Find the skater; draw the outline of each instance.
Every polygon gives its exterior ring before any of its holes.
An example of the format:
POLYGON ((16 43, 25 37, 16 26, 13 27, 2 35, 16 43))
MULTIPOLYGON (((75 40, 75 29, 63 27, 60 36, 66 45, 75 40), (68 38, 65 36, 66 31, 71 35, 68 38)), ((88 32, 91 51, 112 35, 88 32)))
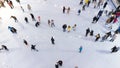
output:
POLYGON ((28 45, 28 43, 24 38, 23 40, 24 44, 27 45, 28 45))
POLYGON ((82 45, 81 47, 80 45, 79 52, 80 53, 81 53, 83 49, 82 45))
POLYGON ((40 16, 38 16, 38 20, 40 23, 40 16))
POLYGON ((49 27, 51 23, 49 19, 48 22, 49 27))
POLYGON ((27 4, 27 8, 30 12, 31 8, 30 4, 27 4))
POLYGON ((68 26, 67 29, 69 33, 71 30, 71 26, 68 26))
POLYGON ((13 33, 17 33, 17 30, 13 27, 8 26, 8 29, 13 33))
POLYGON ((79 16, 81 12, 81 11, 79 8, 78 13, 79 16))
POLYGON ((117 37, 116 34, 113 34, 112 38, 110 40, 112 43, 116 38, 117 37))
POLYGON ((11 8, 12 10, 14 8, 13 4, 11 0, 10 0, 7 2, 8 4, 11 8))
POLYGON ((111 50, 112 50, 111 53, 116 52, 119 50, 119 47, 114 46, 111 50))
POLYGON ((90 36, 93 36, 94 31, 92 29, 90 32, 90 36))
POLYGON ((103 6, 103 9, 106 8, 107 4, 108 4, 107 1, 106 1, 103 6))
POLYGON ((80 1, 79 5, 83 5, 83 0, 80 0, 80 1))
POLYGON ((30 23, 28 21, 28 18, 26 16, 24 19, 26 23, 30 23))
POLYGON ((16 3, 17 1, 20 5, 20 0, 16 0, 16 3))
POLYGON ((35 25, 37 28, 40 24, 40 22, 36 22, 35 25))
POLYGON ((51 27, 55 27, 54 20, 51 20, 51 27))
POLYGON ((92 23, 97 23, 97 22, 99 19, 99 17, 95 16, 94 15, 92 23))
POLYGON ((12 18, 16 21, 14 22, 18 22, 18 20, 16 16, 12 16, 9 18, 12 18))
POLYGON ((21 9, 24 13, 24 10, 22 6, 20 6, 21 9))
POLYGON ((82 7, 82 10, 85 10, 85 5, 86 7, 85 3, 82 7))
POLYGON ((112 36, 111 32, 112 31, 106 33, 106 40, 107 38, 112 36))
POLYGON ((38 53, 38 51, 35 47, 37 46, 35 45, 31 45, 31 50, 37 51, 38 53))
POLYGON ((76 26, 78 25, 74 24, 74 26, 72 28, 73 31, 76 31, 76 26))
POLYGON ((2 45, 1 46, 2 48, 0 50, 4 50, 8 51, 10 50, 6 47, 8 46, 2 45))
POLYGON ((31 12, 30 15, 33 21, 36 21, 34 16, 31 12))
POLYGON ((91 1, 89 0, 88 1, 87 7, 89 7, 91 1))
POLYGON ((62 66, 63 65, 63 61, 61 60, 60 60, 57 62, 59 66, 62 66))
POLYGON ((98 41, 100 37, 100 34, 98 34, 94 37, 96 37, 95 41, 98 41))
POLYGON ((63 28, 63 32, 66 32, 67 24, 65 24, 61 27, 63 28))
POLYGON ((103 14, 103 10, 100 10, 97 15, 97 16, 99 19, 102 15, 103 14))
POLYGON ((51 37, 51 42, 54 46, 55 42, 53 41, 55 41, 53 37, 51 37))
POLYGON ((59 68, 59 66, 57 62, 55 65, 55 68, 59 68))
POLYGON ((70 7, 68 7, 67 11, 68 15, 70 11, 70 7))
POLYGON ((102 38, 101 42, 103 42, 107 39, 107 35, 105 34, 102 38))
POLYGON ((88 33, 90 33, 90 29, 88 28, 87 27, 85 36, 87 37, 88 33))
POLYGON ((63 6, 63 12, 64 14, 66 9, 65 6, 63 6))

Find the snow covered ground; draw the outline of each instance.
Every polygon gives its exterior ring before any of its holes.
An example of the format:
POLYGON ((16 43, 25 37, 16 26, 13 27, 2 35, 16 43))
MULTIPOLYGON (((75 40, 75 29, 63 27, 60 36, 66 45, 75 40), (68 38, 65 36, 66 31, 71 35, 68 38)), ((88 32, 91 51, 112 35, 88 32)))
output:
MULTIPOLYGON (((82 9, 81 7, 83 6, 79 5, 79 0, 21 0, 21 4, 17 3, 16 0, 12 0, 15 7, 12 9, 5 3, 6 8, 0 8, 0 17, 3 17, 0 21, 0 45, 6 45, 9 49, 11 51, 0 51, 0 68, 54 68, 55 63, 59 60, 63 60, 63 66, 59 68, 75 68, 73 67, 77 66, 80 68, 119 68, 120 66, 120 60, 119 55, 120 57, 120 51, 110 54, 111 49, 114 45, 119 46, 120 42, 120 37, 118 34, 116 39, 113 43, 107 40, 103 42, 100 42, 100 40, 94 43, 95 37, 85 37, 85 32, 88 27, 93 30, 94 30, 94 35, 100 33, 102 37, 106 32, 110 31, 109 29, 104 26, 105 22, 108 17, 104 14, 96 24, 92 24, 92 18, 97 14, 100 9, 101 8, 93 8, 93 4, 90 4, 90 7, 87 7, 85 11, 82 11, 80 15, 78 17, 77 13, 78 9, 82 9), (62 25, 65 24, 72 26, 77 23, 77 27, 76 31, 67 32, 63 32, 62 29, 62 25), (34 26, 36 22, 37 21, 32 21, 31 16, 30 18, 30 13, 33 13, 36 18, 38 21, 37 17, 40 16, 41 18, 41 23, 39 27, 37 28, 34 26), (70 14, 63 14, 62 12, 62 8, 63 6, 67 7, 71 7, 71 9, 70 14), (53 19, 55 24, 55 27, 51 28, 47 23, 48 19, 53 19), (17 30, 17 34, 12 33, 8 30, 8 26, 12 26, 16 28, 17 30), (36 47, 39 51, 40 52, 32 51, 31 52, 30 45, 33 44, 37 45, 36 47), (14 20, 10 18, 11 15, 15 16, 18 18, 18 22, 14 22, 14 20), (52 45, 50 40, 52 36, 55 38, 55 45, 52 45), (29 46, 27 46, 23 43, 23 39, 27 39, 29 46), (27 8, 27 4, 31 4, 32 9, 30 12, 27 8), (79 47, 83 45, 83 49, 82 53, 79 53, 79 47), (29 21, 29 23, 24 22, 24 17, 28 17, 29 21), (20 5, 24 8, 25 12, 22 12, 20 5)), ((114 7, 109 3, 107 7, 105 9, 110 10, 114 7)), ((118 23, 113 25, 113 27, 112 31, 114 31, 117 27, 118 23)))

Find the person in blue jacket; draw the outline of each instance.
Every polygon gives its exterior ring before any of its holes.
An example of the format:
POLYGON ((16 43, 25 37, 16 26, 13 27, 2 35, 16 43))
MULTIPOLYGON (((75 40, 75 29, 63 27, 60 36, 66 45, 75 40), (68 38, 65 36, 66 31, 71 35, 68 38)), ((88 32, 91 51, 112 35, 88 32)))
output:
POLYGON ((82 45, 81 47, 80 45, 79 52, 80 53, 81 53, 83 49, 82 45))

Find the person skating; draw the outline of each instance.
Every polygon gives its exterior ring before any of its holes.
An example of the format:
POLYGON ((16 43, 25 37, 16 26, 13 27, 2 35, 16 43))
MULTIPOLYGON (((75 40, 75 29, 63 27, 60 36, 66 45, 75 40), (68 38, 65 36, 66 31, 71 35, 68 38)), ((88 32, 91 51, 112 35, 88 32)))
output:
POLYGON ((85 3, 82 7, 82 10, 85 10, 85 5, 86 7, 85 3))
POLYGON ((99 10, 98 14, 97 15, 98 19, 99 18, 102 16, 103 12, 103 10, 99 10))
POLYGON ((82 45, 81 47, 80 45, 79 52, 80 53, 81 53, 83 49, 82 45))
POLYGON ((107 1, 106 1, 103 6, 103 9, 106 8, 107 4, 108 4, 107 1))
POLYGON ((23 38, 23 43, 26 45, 28 45, 28 42, 24 39, 23 38))
POLYGON ((14 27, 8 26, 8 29, 13 33, 17 33, 17 31, 14 27))
POLYGON ((70 7, 68 7, 67 11, 68 15, 70 11, 70 7))
POLYGON ((89 7, 91 1, 89 0, 88 1, 87 7, 89 7))
POLYGON ((90 32, 90 36, 93 36, 94 34, 93 35, 94 31, 92 29, 90 32))
POLYGON ((55 27, 54 20, 51 20, 51 27, 55 27))
POLYGON ((37 48, 36 50, 36 45, 31 45, 31 50, 37 51, 38 52, 37 48))
POLYGON ((81 11, 79 8, 78 13, 79 16, 81 12, 81 11))
POLYGON ((59 66, 57 62, 55 65, 55 68, 59 68, 59 66))
POLYGON ((48 24, 50 27, 51 23, 50 20, 48 20, 48 24))
POLYGON ((35 25, 37 28, 40 24, 40 22, 36 22, 35 25))
POLYGON ((115 35, 117 34, 113 34, 111 39, 109 40, 112 42, 115 40, 117 36, 115 35))
POLYGON ((33 21, 36 21, 34 16, 31 12, 30 15, 33 21))
POLYGON ((28 18, 26 16, 24 19, 27 24, 28 22, 28 18))
POLYGON ((100 34, 98 34, 94 37, 96 37, 95 41, 98 41, 100 38, 100 34))
POLYGON ((80 3, 78 4, 83 5, 83 0, 80 0, 80 3))
POLYGON ((41 18, 39 15, 38 18, 39 23, 41 18))
POLYGON ((52 36, 51 38, 51 43, 54 44, 55 44, 55 40, 52 36))
POLYGON ((74 24, 74 26, 72 28, 73 31, 76 31, 76 26, 78 25, 74 24))
POLYGON ((30 12, 31 8, 30 4, 27 4, 27 8, 30 12))
POLYGON ((8 51, 10 50, 6 47, 8 46, 2 45, 1 46, 2 48, 0 50, 4 50, 8 51))
POLYGON ((64 14, 66 9, 65 6, 63 6, 63 12, 64 14))
POLYGON ((94 15, 92 23, 97 23, 97 22, 99 19, 99 17, 95 16, 94 15))
POLYGON ((8 4, 11 8, 12 10, 14 8, 13 4, 11 0, 10 0, 7 2, 8 4))
POLYGON ((67 27, 67 24, 65 24, 61 27, 63 28, 63 32, 65 32, 67 27))
POLYGON ((71 26, 70 25, 67 27, 67 31, 70 32, 71 30, 71 26))
POLYGON ((63 61, 61 60, 60 60, 57 62, 59 66, 62 66, 63 65, 63 61))
POLYGON ((111 48, 111 53, 116 52, 119 50, 119 47, 113 46, 115 47, 111 48))
POLYGON ((22 6, 20 6, 21 9, 24 13, 24 10, 22 6))
POLYGON ((18 20, 16 16, 12 16, 9 18, 12 18, 16 21, 14 22, 18 22, 18 20))
POLYGON ((17 1, 20 5, 20 0, 16 0, 16 3, 17 1))
POLYGON ((90 33, 90 29, 88 28, 87 27, 85 36, 88 37, 86 36, 90 33))
POLYGON ((103 42, 107 39, 107 35, 105 34, 102 38, 101 42, 103 42))

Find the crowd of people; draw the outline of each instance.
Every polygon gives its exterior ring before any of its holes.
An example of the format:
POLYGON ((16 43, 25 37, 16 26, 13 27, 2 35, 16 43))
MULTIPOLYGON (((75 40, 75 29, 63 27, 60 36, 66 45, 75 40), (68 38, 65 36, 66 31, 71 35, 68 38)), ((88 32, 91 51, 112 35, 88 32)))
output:
MULTIPOLYGON (((86 10, 90 5, 91 4, 95 5, 92 7, 95 8, 100 8, 99 12, 97 12, 99 13, 92 18, 93 19, 92 22, 93 26, 94 24, 98 24, 97 23, 101 17, 104 12, 107 14, 105 15, 109 18, 106 21, 105 25, 111 24, 112 22, 112 24, 116 23, 120 14, 115 12, 117 11, 112 9, 113 10, 109 11, 105 10, 106 7, 109 1, 107 0, 105 2, 102 0, 98 0, 98 3, 97 0, 80 0, 79 5, 82 6, 82 9, 78 9, 77 15, 81 16, 80 15, 81 13, 85 11, 86 11, 86 10), (100 6, 101 7, 103 8, 101 10, 100 6)), ((116 38, 118 33, 115 31, 110 31, 106 32, 102 37, 100 33, 95 34, 94 30, 90 28, 89 29, 89 25, 88 28, 86 30, 85 37, 88 37, 88 35, 92 37, 95 37, 94 41, 96 42, 100 40, 100 42, 103 42, 108 39, 108 37, 112 38, 108 41, 113 42, 114 42, 114 41, 116 38)), ((63 29, 63 32, 67 32, 69 33, 72 31, 70 30, 76 31, 77 24, 75 24, 72 26, 71 26, 68 24, 63 24, 61 29, 63 29)), ((41 22, 40 20, 40 16, 39 15, 37 20, 33 13, 28 14, 30 15, 32 21, 36 22, 35 25, 35 27, 38 27, 39 26, 41 22)), ((37 52, 40 50, 36 49, 36 45, 32 44, 29 44, 29 43, 26 39, 22 39, 24 44, 27 46, 30 45, 31 50, 33 51, 33 50, 37 52)), ((68 6, 69 7, 63 6, 62 11, 63 14, 70 14, 72 8, 68 6)), ((18 33, 16 28, 12 26, 8 26, 8 28, 13 34, 17 34, 18 33)), ((49 19, 48 22, 48 26, 53 27, 51 28, 56 27, 53 19, 49 19)), ((13 8, 14 10, 14 5, 12 1, 13 0, 5 0, 12 10, 13 8)), ((55 64, 55 68, 59 68, 59 66, 62 66, 63 62, 64 61, 60 60, 55 64)), ((9 51, 11 49, 8 49, 6 45, 1 45, 0 51, 3 50, 9 51)), ((111 53, 116 52, 119 50, 119 47, 114 46, 111 50, 111 53)), ((13 15, 9 18, 12 19, 16 22, 19 22, 19 19, 15 16, 13 15)), ((50 40, 53 45, 55 45, 55 38, 52 36, 50 40)), ((27 23, 29 23, 29 20, 27 16, 25 18, 24 16, 24 21, 27 23)), ((30 4, 27 4, 27 7, 30 12, 32 9, 30 4)), ((80 50, 77 52, 81 53, 83 49, 83 46, 79 46, 81 47, 77 50, 80 50)), ((4 2, 2 2, 0 1, 1 6, 0 7, 5 7, 5 6, 4 2)), ((20 5, 21 11, 22 10, 24 12, 25 12, 24 8, 20 5)), ((20 0, 16 0, 17 3, 18 1, 19 5, 21 2, 20 0)), ((0 17, 1 20, 3 18, 1 17, 0 17)), ((76 65, 75 68, 78 68, 76 65)), ((112 25, 111 28, 112 30, 112 25)))

